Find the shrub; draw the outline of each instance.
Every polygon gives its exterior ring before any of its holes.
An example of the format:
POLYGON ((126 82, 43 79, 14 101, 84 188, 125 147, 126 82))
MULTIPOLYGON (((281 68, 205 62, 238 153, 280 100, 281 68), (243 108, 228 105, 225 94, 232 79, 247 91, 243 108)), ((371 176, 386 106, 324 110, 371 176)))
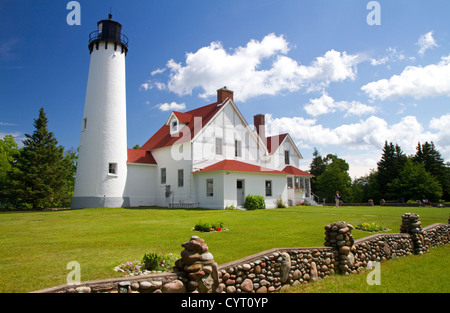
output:
POLYGON ((145 254, 143 258, 143 261, 145 269, 155 271, 167 271, 171 270, 174 266, 176 261, 179 257, 171 253, 167 254, 162 254, 156 253, 150 252, 152 253, 145 254))
POLYGON ((155 253, 152 252, 152 253, 145 254, 143 258, 143 262, 146 269, 151 270, 153 270, 157 268, 159 264, 160 258, 159 254, 155 253))
POLYGON ((281 197, 278 201, 277 199, 277 208, 285 208, 288 206, 282 201, 281 197))
POLYGON ((210 223, 204 222, 206 223, 201 222, 197 223, 194 227, 194 230, 203 232, 218 231, 222 230, 223 228, 223 224, 225 224, 221 221, 215 221, 217 222, 210 223))
POLYGON ((236 210, 236 206, 235 208, 234 204, 232 204, 230 205, 225 207, 225 210, 236 210))
POLYGON ((263 196, 257 195, 258 196, 251 195, 247 195, 246 200, 245 198, 244 208, 248 209, 246 210, 251 210, 264 209, 266 208, 265 204, 265 200, 263 196))

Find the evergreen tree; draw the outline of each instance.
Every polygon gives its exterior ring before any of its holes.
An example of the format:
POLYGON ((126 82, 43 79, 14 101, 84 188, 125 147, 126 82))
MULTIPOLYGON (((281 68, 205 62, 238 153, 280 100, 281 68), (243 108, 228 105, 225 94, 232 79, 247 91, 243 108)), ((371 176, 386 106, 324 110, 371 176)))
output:
POLYGON ((26 140, 23 141, 24 146, 21 150, 18 156, 10 176, 11 176, 10 188, 14 199, 17 205, 27 208, 43 208, 58 205, 63 201, 67 185, 67 177, 70 175, 67 162, 64 157, 64 148, 59 146, 54 134, 47 129, 48 121, 43 108, 39 110, 39 116, 34 122, 35 130, 32 135, 25 134, 26 140))
POLYGON ((394 191, 390 189, 388 185, 394 181, 394 179, 399 178, 401 170, 402 170, 407 158, 397 143, 394 147, 393 143, 388 144, 386 140, 384 147, 381 159, 377 164, 378 166, 378 171, 377 180, 380 194, 386 199, 397 199, 398 197, 394 191))
POLYGON ((413 158, 414 161, 424 166, 425 170, 438 180, 441 185, 443 193, 443 197, 448 200, 450 195, 450 178, 448 168, 445 163, 440 153, 436 148, 433 142, 430 143, 426 142, 422 145, 419 142, 416 148, 416 154, 413 158))
POLYGON ((426 170, 424 165, 413 161, 413 158, 407 158, 398 178, 395 178, 392 182, 388 183, 388 187, 398 195, 406 200, 413 200, 413 201, 426 199, 430 201, 438 201, 442 195, 442 189, 439 181, 426 170))
POLYGON ((313 192, 316 192, 317 188, 317 177, 321 175, 325 170, 326 169, 326 165, 318 150, 314 147, 313 157, 312 161, 310 165, 310 174, 314 175, 314 176, 311 180, 311 188, 313 192))
POLYGON ((8 187, 7 189, 9 178, 8 173, 11 171, 14 159, 16 158, 19 153, 18 146, 14 139, 13 135, 7 135, 2 139, 0 139, 0 206, 7 206, 9 202, 8 200, 9 198, 8 187))

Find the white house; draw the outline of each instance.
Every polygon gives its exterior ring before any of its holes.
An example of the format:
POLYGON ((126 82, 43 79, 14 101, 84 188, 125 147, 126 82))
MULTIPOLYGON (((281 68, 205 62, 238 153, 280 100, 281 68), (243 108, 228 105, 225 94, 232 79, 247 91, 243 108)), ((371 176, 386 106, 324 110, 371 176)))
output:
POLYGON ((128 172, 126 193, 130 206, 196 206, 215 209, 222 209, 230 205, 243 206, 246 195, 263 195, 268 208, 275 208, 280 200, 286 205, 294 205, 299 201, 310 201, 310 175, 299 169, 299 160, 303 158, 289 134, 282 134, 277 136, 265 137, 264 115, 255 115, 254 120, 255 129, 252 129, 243 117, 233 100, 233 92, 225 88, 217 90, 217 102, 196 109, 185 113, 172 112, 164 125, 138 150, 128 149, 128 172))
POLYGON ((138 150, 126 148, 126 134, 125 57, 128 50, 127 38, 121 34, 122 25, 112 20, 111 14, 109 19, 100 21, 97 30, 91 34, 89 45, 91 61, 82 126, 75 190, 72 204, 72 208, 97 207, 124 207, 151 206, 174 207, 198 207, 216 209, 223 209, 228 206, 242 207, 247 195, 263 195, 267 208, 274 208, 280 200, 284 205, 294 205, 299 201, 310 201, 310 181, 311 175, 299 169, 299 161, 302 156, 289 134, 266 137, 264 115, 255 115, 253 127, 249 126, 234 102, 233 93, 225 87, 217 90, 217 102, 184 113, 172 111, 167 120, 155 134, 138 150))

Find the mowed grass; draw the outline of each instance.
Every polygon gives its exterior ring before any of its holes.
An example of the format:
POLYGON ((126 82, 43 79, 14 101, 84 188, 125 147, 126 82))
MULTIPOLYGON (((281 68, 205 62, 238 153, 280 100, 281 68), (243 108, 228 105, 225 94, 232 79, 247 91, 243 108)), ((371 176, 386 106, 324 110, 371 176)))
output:
MULTIPOLYGON (((127 209, 121 208, 108 208, 41 212, 8 212, 0 213, 0 292, 28 292, 66 283, 66 277, 72 269, 67 269, 67 264, 73 260, 81 264, 81 277, 83 281, 109 278, 121 276, 112 269, 123 262, 141 258, 147 253, 152 252, 175 253, 179 254, 182 250, 181 244, 194 235, 204 238, 217 263, 221 264, 272 248, 324 246, 324 226, 337 221, 344 221, 356 225, 365 221, 370 222, 382 223, 394 233, 398 233, 402 214, 408 212, 418 213, 424 226, 436 223, 447 223, 449 208, 335 207, 290 207, 290 208, 254 211, 150 208, 127 209), (197 222, 213 222, 221 220, 228 231, 209 233, 198 233, 191 230, 197 222)), ((371 234, 354 229, 353 234, 356 240, 371 234)))
POLYGON ((347 276, 339 275, 333 275, 321 280, 317 282, 295 286, 284 292, 289 293, 351 293, 355 292, 362 293, 450 293, 450 267, 448 266, 450 257, 450 245, 430 248, 429 252, 422 255, 412 255, 387 261, 380 264, 379 277, 379 284, 375 284, 375 276, 374 268, 366 270, 360 274, 347 276))

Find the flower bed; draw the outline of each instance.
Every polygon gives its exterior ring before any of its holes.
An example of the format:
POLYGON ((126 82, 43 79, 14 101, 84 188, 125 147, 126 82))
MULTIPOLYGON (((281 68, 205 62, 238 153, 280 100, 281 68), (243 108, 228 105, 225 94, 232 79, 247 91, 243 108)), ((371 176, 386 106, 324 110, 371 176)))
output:
POLYGON ((213 232, 229 230, 223 227, 223 222, 219 221, 216 222, 211 223, 205 222, 207 223, 201 222, 197 223, 192 230, 202 232, 213 232))
POLYGON ((356 229, 368 232, 378 232, 387 231, 390 229, 385 228, 383 224, 377 224, 374 222, 370 223, 366 222, 362 222, 364 223, 359 224, 355 227, 356 229))
POLYGON ((171 253, 167 254, 153 253, 145 254, 142 260, 137 260, 129 261, 125 262, 115 267, 114 271, 123 273, 127 276, 134 276, 150 274, 155 273, 160 273, 170 271, 173 269, 175 262, 180 256, 171 253))

